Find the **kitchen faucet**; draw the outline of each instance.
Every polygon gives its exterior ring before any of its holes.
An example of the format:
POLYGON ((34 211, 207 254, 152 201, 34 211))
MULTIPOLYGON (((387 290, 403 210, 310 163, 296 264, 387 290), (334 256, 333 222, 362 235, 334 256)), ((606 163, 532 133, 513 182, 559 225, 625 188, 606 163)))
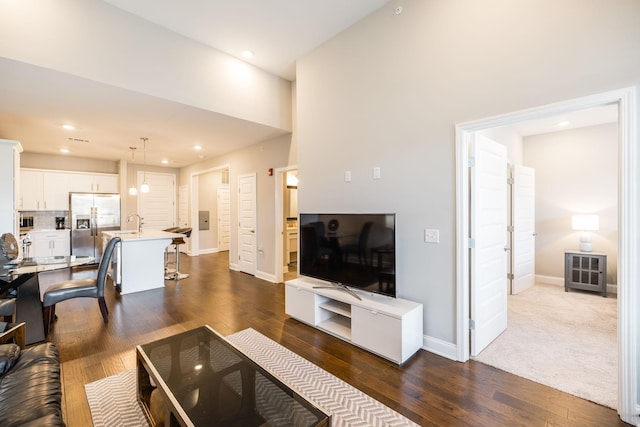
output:
POLYGON ((142 232, 141 228, 143 223, 142 221, 143 219, 140 215, 136 213, 137 214, 132 214, 128 216, 127 222, 130 222, 133 217, 137 217, 138 221, 138 233, 140 233, 142 232))

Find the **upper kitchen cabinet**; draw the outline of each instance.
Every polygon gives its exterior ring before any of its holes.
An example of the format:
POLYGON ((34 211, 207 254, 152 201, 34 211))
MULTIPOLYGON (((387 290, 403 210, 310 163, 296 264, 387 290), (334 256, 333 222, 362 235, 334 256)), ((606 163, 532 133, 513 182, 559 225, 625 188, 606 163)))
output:
POLYGON ((118 175, 114 174, 84 173, 73 173, 74 177, 68 192, 108 193, 119 193, 118 175))
POLYGON ((20 154, 22 147, 18 141, 0 139, 0 205, 4 207, 0 211, 0 234, 9 232, 17 236, 17 218, 16 213, 18 193, 18 184, 20 180, 20 154))
POLYGON ((22 169, 21 174, 21 210, 69 210, 69 186, 72 181, 68 174, 56 172, 47 172, 38 170, 22 169))
POLYGON ((69 192, 102 193, 118 193, 118 174, 106 174, 28 169, 21 169, 21 201, 18 209, 25 210, 69 210, 69 192))

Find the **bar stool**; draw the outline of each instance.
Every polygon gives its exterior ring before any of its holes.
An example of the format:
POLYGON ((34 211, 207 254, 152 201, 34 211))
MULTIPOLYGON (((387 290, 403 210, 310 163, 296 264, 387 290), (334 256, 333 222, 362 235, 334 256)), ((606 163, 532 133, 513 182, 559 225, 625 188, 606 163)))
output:
POLYGON ((179 257, 180 251, 179 246, 185 243, 184 238, 189 238, 192 231, 192 227, 188 227, 184 228, 179 228, 173 232, 180 234, 182 234, 186 237, 177 237, 173 239, 172 243, 175 247, 176 256, 175 261, 175 266, 176 268, 174 272, 170 272, 165 275, 165 279, 170 280, 178 280, 188 278, 189 274, 179 272, 179 257))
MULTIPOLYGON (((164 269, 165 279, 167 278, 166 276, 171 273, 174 273, 176 270, 168 268, 169 264, 169 245, 165 248, 164 259, 164 269)), ((178 227, 169 227, 171 228, 163 229, 162 231, 174 233, 180 228, 178 227)))
POLYGON ((11 323, 13 320, 15 308, 15 299, 11 298, 6 299, 0 299, 0 318, 5 322, 11 323))

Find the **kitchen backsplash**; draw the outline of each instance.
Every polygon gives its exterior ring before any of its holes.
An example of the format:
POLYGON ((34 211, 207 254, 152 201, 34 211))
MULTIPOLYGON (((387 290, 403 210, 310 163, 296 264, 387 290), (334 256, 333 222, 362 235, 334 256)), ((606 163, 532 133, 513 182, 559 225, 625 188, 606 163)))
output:
MULTIPOLYGON (((19 220, 28 217, 33 218, 33 230, 52 230, 57 228, 57 218, 64 218, 65 228, 70 228, 69 211, 19 211, 20 216, 19 220)), ((18 221, 23 229, 22 224, 27 224, 27 221, 18 221)))

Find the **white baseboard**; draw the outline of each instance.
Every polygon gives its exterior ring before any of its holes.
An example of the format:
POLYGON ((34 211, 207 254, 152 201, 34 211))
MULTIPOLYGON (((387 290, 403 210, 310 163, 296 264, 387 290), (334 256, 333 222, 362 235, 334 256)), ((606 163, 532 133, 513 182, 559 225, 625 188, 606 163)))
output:
POLYGON ((564 286, 564 277, 547 276, 543 275, 535 275, 535 282, 538 283, 543 283, 555 285, 560 286, 564 286))
POLYGON ((229 263, 229 269, 235 271, 240 271, 239 266, 238 264, 234 263, 229 263))
POLYGON ((278 283, 274 274, 267 273, 260 271, 256 271, 255 277, 273 283, 278 283))
POLYGON ((427 336, 423 336, 423 349, 449 359, 452 360, 457 361, 457 349, 455 344, 447 342, 437 338, 427 336))
MULTIPOLYGON (((564 277, 560 277, 540 275, 535 275, 535 279, 536 283, 543 283, 555 285, 564 287, 564 277)), ((617 285, 612 284, 608 283, 607 286, 607 294, 613 294, 617 295, 617 285)))
POLYGON ((198 251, 198 254, 204 254, 217 253, 221 251, 217 248, 210 248, 208 249, 202 249, 198 251))

